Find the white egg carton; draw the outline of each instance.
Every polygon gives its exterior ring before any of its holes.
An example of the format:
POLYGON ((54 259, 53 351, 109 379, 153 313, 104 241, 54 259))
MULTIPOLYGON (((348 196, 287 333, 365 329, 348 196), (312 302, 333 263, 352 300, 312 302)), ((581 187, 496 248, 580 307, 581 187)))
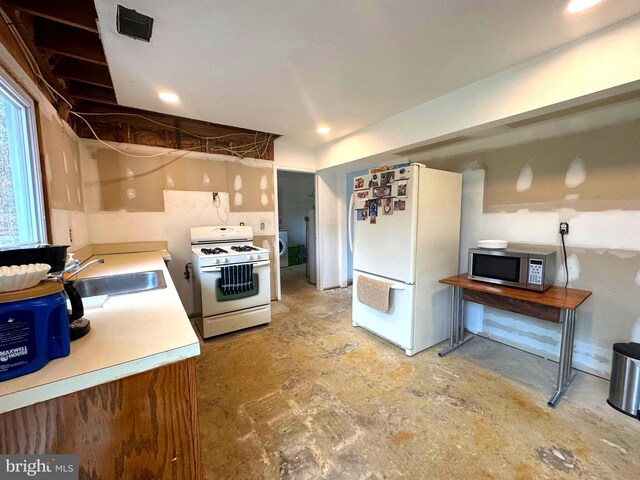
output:
POLYGON ((480 240, 476 243, 478 248, 493 249, 507 249, 507 240, 500 240, 492 239, 490 240, 480 240))
POLYGON ((51 268, 49 264, 36 263, 38 264, 30 264, 7 266, 0 267, 0 292, 7 292, 26 289, 36 286, 40 281, 44 279, 51 268))

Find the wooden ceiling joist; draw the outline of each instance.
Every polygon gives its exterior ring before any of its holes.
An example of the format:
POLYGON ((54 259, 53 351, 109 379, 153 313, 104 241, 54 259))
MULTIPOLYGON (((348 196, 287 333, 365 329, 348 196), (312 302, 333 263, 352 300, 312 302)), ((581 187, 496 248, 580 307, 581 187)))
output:
POLYGON ((37 19, 35 31, 35 43, 37 47, 45 51, 49 51, 61 55, 101 65, 107 65, 106 59, 100 39, 97 34, 65 25, 42 19, 37 19))
POLYGON ((72 99, 85 100, 112 105, 117 105, 117 101, 114 90, 111 88, 107 88, 75 82, 72 81, 68 88, 69 95, 72 99))
POLYGON ((46 0, 11 0, 12 5, 17 9, 32 15, 51 20, 94 33, 98 33, 96 22, 97 15, 92 2, 73 0, 58 1, 46 0))
MULTIPOLYGON (((94 130, 102 140, 164 147, 211 153, 217 153, 273 160, 273 142, 278 136, 272 134, 202 121, 119 106, 111 106, 84 101, 77 110, 91 125, 94 130)), ((80 137, 92 139, 94 135, 83 121, 72 116, 72 126, 80 137)))
POLYGON ((11 5, 5 0, 0 0, 0 7, 10 19, 13 27, 22 40, 22 42, 37 65, 45 81, 61 95, 65 98, 68 98, 65 90, 61 85, 57 78, 52 72, 51 66, 43 56, 34 43, 29 29, 17 16, 11 5))
POLYGON ((105 66, 87 62, 73 58, 63 58, 54 68, 53 73, 57 76, 64 79, 77 81, 101 87, 113 88, 112 82, 108 68, 105 66))

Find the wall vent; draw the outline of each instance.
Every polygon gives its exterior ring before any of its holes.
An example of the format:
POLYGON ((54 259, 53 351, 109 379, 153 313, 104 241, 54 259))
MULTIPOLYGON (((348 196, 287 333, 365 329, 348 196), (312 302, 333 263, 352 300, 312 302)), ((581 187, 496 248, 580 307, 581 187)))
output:
POLYGON ((127 8, 121 5, 117 5, 117 30, 120 34, 144 41, 149 42, 152 34, 153 23, 154 19, 153 18, 140 13, 135 10, 127 8))

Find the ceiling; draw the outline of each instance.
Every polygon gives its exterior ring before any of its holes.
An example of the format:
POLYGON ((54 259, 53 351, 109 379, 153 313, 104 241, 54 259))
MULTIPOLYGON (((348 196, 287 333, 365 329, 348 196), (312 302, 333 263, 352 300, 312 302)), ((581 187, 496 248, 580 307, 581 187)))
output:
POLYGON ((379 0, 326 0, 319 2, 272 2, 256 0, 127 0, 123 5, 154 18, 153 35, 149 43, 118 35, 115 24, 117 0, 96 0, 99 28, 118 103, 122 105, 245 128, 281 134, 287 142, 314 147, 350 133, 639 13, 640 3, 636 0, 607 0, 589 11, 571 15, 564 11, 564 0, 515 1, 511 0, 405 0, 398 2, 379 0), (182 99, 178 105, 167 105, 156 97, 159 90, 175 91, 182 99), (315 131, 320 123, 332 126, 331 134, 322 136, 315 131))

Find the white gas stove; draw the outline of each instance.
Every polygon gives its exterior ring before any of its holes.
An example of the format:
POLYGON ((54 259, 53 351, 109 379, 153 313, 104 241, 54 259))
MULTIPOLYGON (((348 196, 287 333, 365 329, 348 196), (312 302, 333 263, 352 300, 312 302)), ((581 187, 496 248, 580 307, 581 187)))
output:
POLYGON ((191 229, 192 258, 194 277, 196 323, 203 337, 207 338, 237 330, 270 322, 270 252, 266 249, 252 245, 253 234, 250 226, 216 226, 214 227, 195 227, 191 229))

